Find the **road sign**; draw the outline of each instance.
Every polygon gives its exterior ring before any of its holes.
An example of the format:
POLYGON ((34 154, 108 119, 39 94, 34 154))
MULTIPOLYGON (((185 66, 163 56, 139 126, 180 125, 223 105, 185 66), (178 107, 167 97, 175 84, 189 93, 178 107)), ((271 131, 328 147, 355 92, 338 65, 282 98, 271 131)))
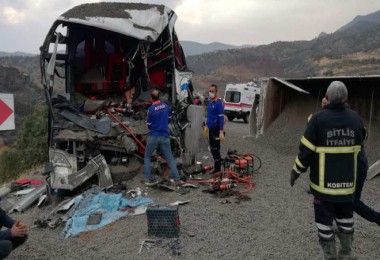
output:
POLYGON ((0 131, 5 130, 14 130, 15 128, 14 104, 14 98, 13 94, 6 94, 0 93, 0 131))

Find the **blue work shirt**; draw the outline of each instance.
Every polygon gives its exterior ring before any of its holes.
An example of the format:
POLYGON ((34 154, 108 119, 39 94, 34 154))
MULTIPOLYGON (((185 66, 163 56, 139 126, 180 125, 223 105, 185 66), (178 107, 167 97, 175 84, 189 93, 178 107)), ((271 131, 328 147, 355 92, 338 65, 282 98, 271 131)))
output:
POLYGON ((169 128, 169 124, 171 120, 171 110, 168 104, 165 103, 158 100, 158 101, 153 102, 153 104, 149 107, 147 116, 146 123, 149 129, 151 130, 150 133, 151 136, 162 136, 169 137, 170 135, 169 128))
POLYGON ((223 104, 221 99, 217 98, 208 101, 207 114, 207 128, 212 129, 219 126, 219 130, 223 130, 224 126, 224 109, 223 104))

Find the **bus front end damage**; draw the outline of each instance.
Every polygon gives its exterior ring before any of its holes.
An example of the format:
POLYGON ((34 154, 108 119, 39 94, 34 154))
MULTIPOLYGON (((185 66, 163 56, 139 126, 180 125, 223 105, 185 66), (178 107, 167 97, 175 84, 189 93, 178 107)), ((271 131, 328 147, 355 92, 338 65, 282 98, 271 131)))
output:
MULTIPOLYGON (((90 180, 97 180, 102 189, 111 187, 115 181, 127 180, 134 177, 142 167, 146 141, 149 131, 145 123, 146 112, 150 104, 150 93, 154 88, 160 91, 160 99, 171 106, 173 114, 170 130, 172 151, 178 162, 193 163, 197 147, 193 132, 201 128, 201 120, 198 120, 200 111, 193 103, 191 78, 192 73, 187 67, 184 55, 174 29, 176 14, 166 6, 134 3, 96 3, 77 6, 63 14, 53 23, 41 48, 41 73, 49 111, 49 163, 45 166, 51 188, 55 189, 74 190, 90 180)), ((153 168, 159 171, 163 166, 163 162, 153 161, 153 168)))

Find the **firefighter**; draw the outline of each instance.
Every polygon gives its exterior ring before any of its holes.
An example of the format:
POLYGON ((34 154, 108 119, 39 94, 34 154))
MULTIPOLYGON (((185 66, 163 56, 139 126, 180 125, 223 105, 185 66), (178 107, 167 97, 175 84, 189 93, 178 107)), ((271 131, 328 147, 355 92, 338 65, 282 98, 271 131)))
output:
POLYGON ((354 195, 357 170, 357 159, 366 135, 366 131, 359 115, 346 107, 345 103, 347 99, 347 89, 343 82, 333 81, 329 86, 326 92, 326 97, 329 103, 326 108, 312 116, 302 137, 299 148, 299 152, 291 172, 290 183, 292 187, 298 177, 310 167, 310 186, 311 192, 314 196, 314 202, 315 220, 318 231, 319 241, 326 259, 351 259, 351 247, 353 239, 354 226, 353 219, 353 205, 352 201, 354 195), (332 226, 334 219, 338 228, 338 236, 341 246, 338 254, 335 245, 335 237, 332 226))
MULTIPOLYGON (((353 202, 354 211, 363 218, 370 222, 374 222, 380 226, 380 212, 376 211, 364 203, 361 199, 361 195, 365 180, 367 177, 368 165, 368 161, 363 147, 361 151, 358 155, 358 163, 357 176, 355 188, 355 194, 353 202)), ((321 105, 322 109, 328 105, 328 100, 324 97, 322 100, 321 105)))
POLYGON ((220 142, 225 140, 224 131, 224 111, 223 104, 222 100, 218 96, 217 91, 217 87, 215 84, 211 84, 209 88, 209 99, 207 109, 207 121, 206 125, 204 129, 204 135, 208 135, 209 139, 209 143, 211 151, 214 161, 214 172, 221 172, 221 163, 220 146, 220 142))

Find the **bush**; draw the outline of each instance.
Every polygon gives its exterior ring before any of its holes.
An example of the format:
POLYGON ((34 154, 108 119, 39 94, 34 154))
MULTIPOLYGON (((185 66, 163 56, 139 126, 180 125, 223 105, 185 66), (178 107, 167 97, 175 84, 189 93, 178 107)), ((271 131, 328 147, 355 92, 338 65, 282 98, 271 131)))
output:
POLYGON ((5 151, 0 155, 0 181, 4 181, 17 178, 21 172, 31 168, 46 161, 48 156, 48 113, 46 107, 40 105, 35 108, 33 113, 26 118, 18 134, 16 149, 5 151))
POLYGON ((0 156, 0 182, 6 181, 18 175, 22 170, 21 171, 20 158, 20 154, 16 151, 18 150, 12 149, 14 150, 8 150, 3 152, 0 156))
POLYGON ((27 117, 23 123, 22 128, 17 137, 17 148, 22 156, 22 164, 24 169, 43 162, 46 161, 48 153, 48 124, 47 126, 48 113, 46 107, 42 106, 37 106, 32 115, 27 117))

